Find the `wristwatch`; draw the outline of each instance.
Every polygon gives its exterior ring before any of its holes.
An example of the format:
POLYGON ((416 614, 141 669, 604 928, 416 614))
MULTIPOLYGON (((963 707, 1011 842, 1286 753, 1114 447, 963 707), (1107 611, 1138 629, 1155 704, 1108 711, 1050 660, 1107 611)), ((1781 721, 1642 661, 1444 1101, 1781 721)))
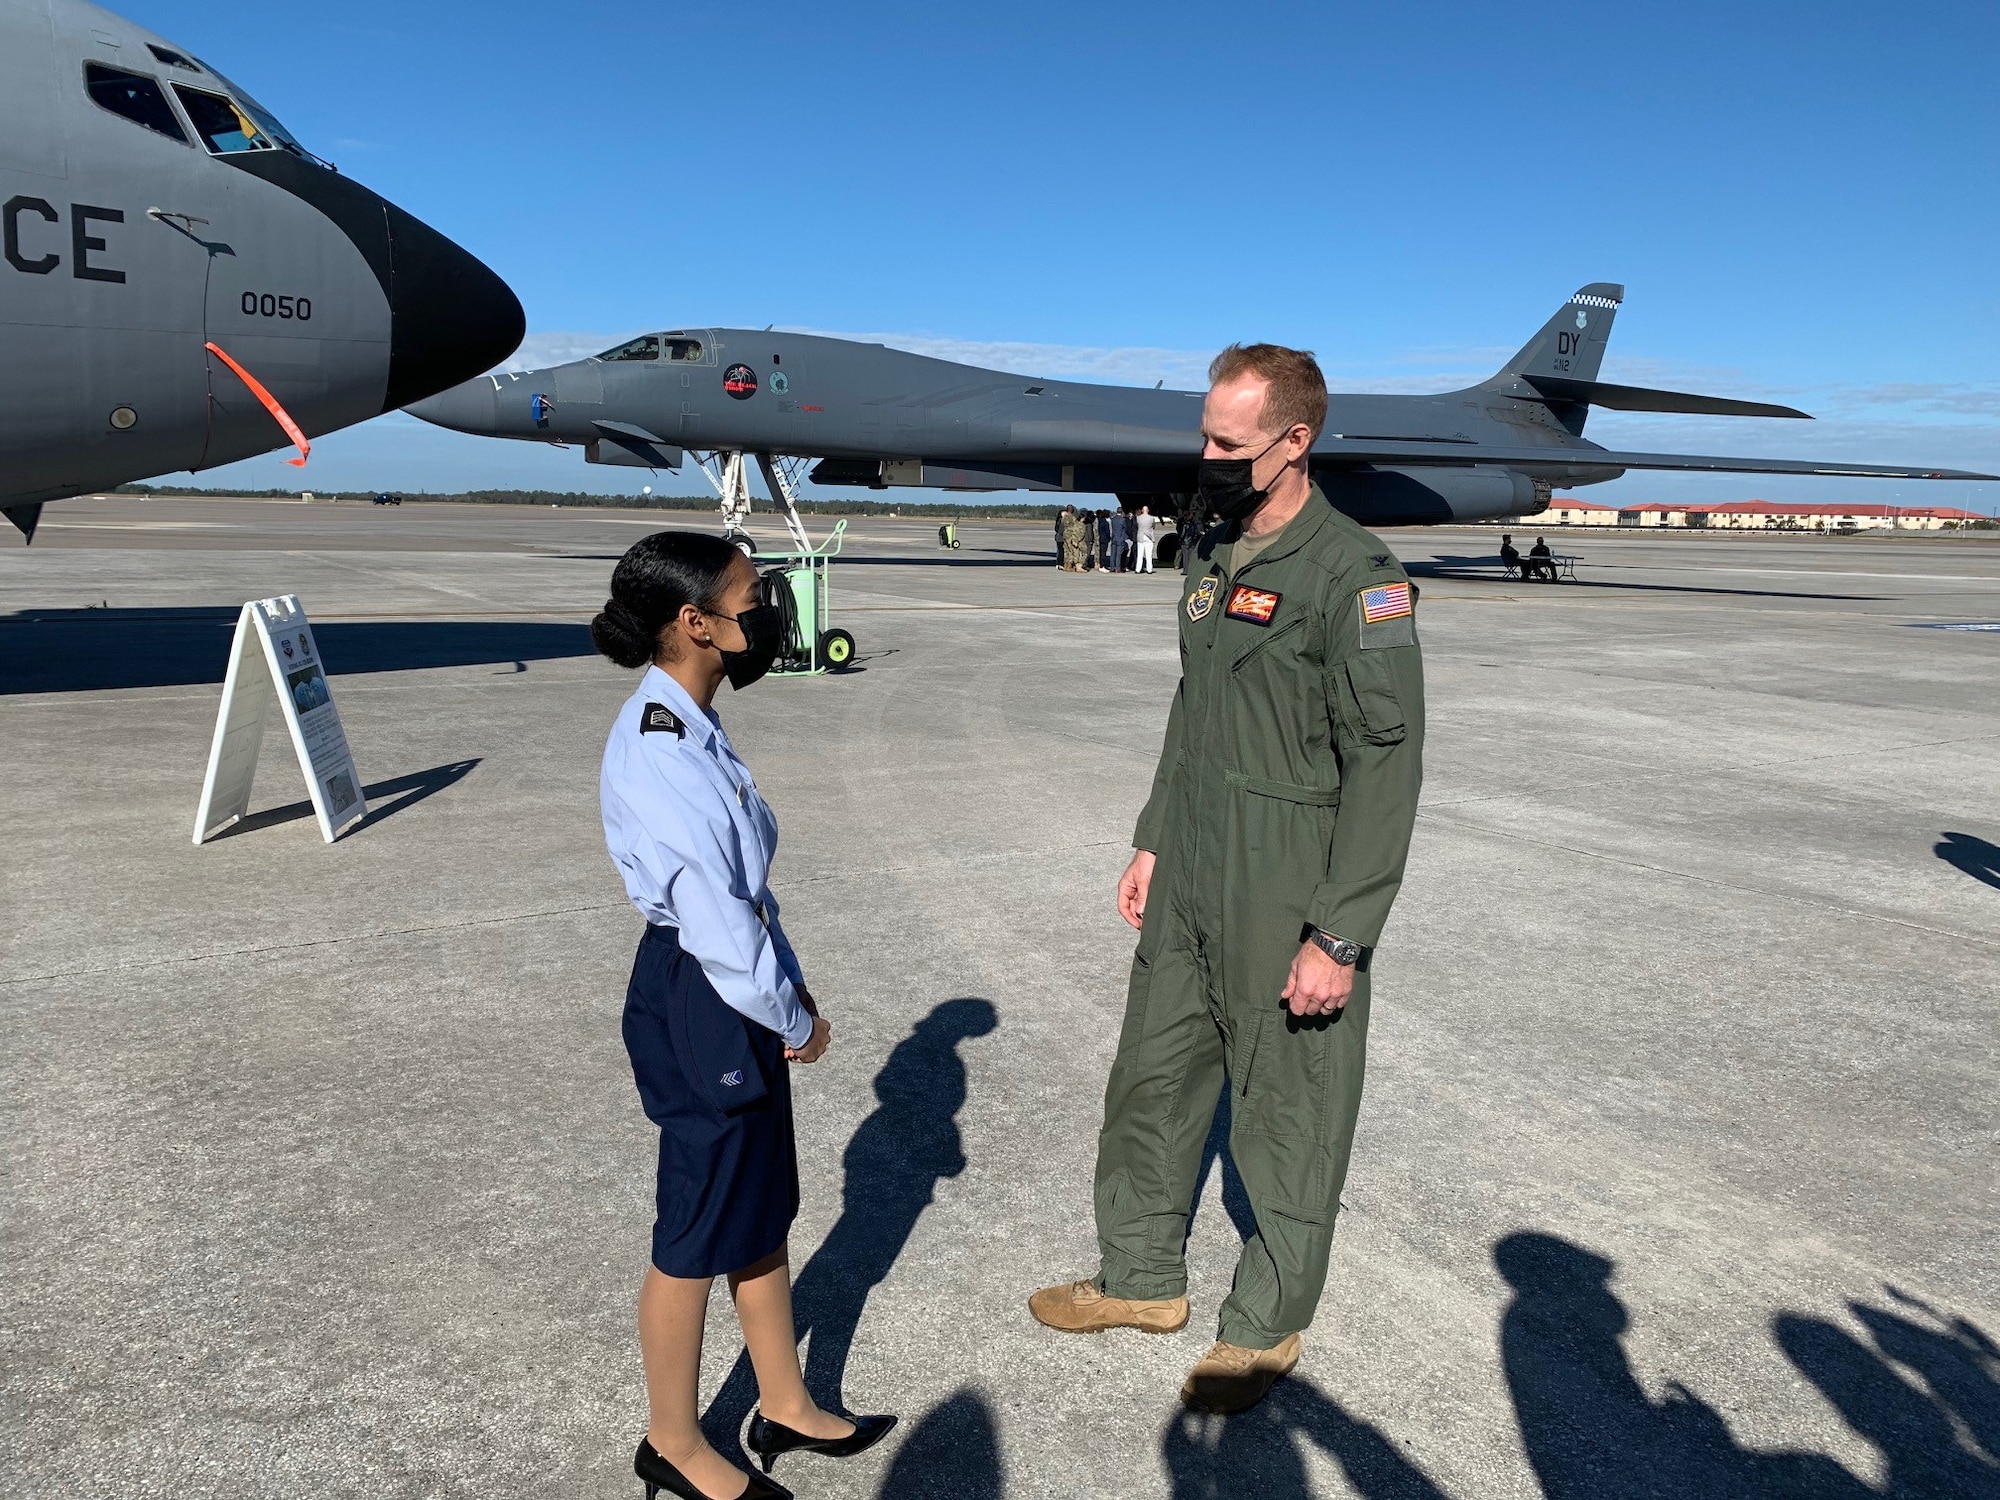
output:
POLYGON ((1314 928, 1309 932, 1309 940, 1340 965, 1351 966, 1357 965, 1364 951, 1360 945, 1314 928))

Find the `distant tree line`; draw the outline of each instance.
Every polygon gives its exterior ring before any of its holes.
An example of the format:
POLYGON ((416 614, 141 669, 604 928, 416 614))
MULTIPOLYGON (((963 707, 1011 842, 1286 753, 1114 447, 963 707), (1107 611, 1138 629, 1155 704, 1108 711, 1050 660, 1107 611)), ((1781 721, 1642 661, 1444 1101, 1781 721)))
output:
MULTIPOLYGON (((408 503, 445 503, 639 509, 674 511, 715 511, 719 502, 714 495, 641 495, 494 489, 454 493, 389 491, 408 503)), ((802 514, 837 516, 909 516, 948 519, 1053 519, 1060 509, 1057 505, 999 501, 965 503, 929 500, 892 501, 844 498, 802 499, 797 506, 802 514)), ((250 490, 132 484, 119 487, 115 493, 180 498, 224 498, 297 499, 300 490, 250 490)), ((379 491, 355 492, 314 490, 315 501, 370 502, 379 491)), ((756 514, 773 514, 770 502, 757 502, 756 514)))

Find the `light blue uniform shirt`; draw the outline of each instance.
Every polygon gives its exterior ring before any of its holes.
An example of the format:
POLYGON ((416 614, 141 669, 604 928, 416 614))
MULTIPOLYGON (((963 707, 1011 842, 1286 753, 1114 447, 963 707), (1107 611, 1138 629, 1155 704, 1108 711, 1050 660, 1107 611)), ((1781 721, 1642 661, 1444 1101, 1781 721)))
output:
POLYGON ((768 887, 768 873, 777 845, 777 822, 713 713, 700 709, 685 690, 657 666, 650 666, 613 724, 605 751, 601 779, 601 805, 607 845, 633 904, 649 923, 677 928, 681 948, 696 958, 722 1000, 748 1018, 779 1034, 789 1046, 801 1047, 811 1038, 812 1020, 796 994, 803 977, 768 887), (642 730, 649 703, 664 706, 681 722, 684 731, 642 730))

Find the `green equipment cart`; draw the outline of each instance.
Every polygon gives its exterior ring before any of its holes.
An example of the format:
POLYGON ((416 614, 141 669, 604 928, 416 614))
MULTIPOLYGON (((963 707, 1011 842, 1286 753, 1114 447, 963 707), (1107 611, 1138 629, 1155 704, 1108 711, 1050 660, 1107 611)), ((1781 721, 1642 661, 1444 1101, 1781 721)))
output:
POLYGON ((849 666, 857 650, 851 633, 829 625, 830 563, 842 548, 847 522, 842 518, 822 545, 804 550, 752 553, 751 559, 761 572, 764 600, 777 608, 785 624, 784 639, 773 675, 815 675, 849 666))

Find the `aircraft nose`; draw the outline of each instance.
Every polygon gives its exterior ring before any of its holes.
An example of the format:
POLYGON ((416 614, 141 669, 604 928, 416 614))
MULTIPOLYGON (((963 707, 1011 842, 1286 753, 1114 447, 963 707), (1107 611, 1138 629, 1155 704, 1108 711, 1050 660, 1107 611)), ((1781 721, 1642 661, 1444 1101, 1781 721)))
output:
MULTIPOLYGON (((525 312, 511 289, 495 272, 449 239, 402 210, 385 202, 391 257, 391 359, 383 412, 419 404, 443 391, 460 410, 459 391, 452 389, 500 363, 517 348, 525 332, 525 312)), ((481 381, 486 393, 485 425, 492 424, 491 384, 481 381)))
POLYGON ((480 376, 408 405, 405 409, 412 414, 436 425, 478 435, 494 435, 498 426, 497 393, 493 380, 480 376))

